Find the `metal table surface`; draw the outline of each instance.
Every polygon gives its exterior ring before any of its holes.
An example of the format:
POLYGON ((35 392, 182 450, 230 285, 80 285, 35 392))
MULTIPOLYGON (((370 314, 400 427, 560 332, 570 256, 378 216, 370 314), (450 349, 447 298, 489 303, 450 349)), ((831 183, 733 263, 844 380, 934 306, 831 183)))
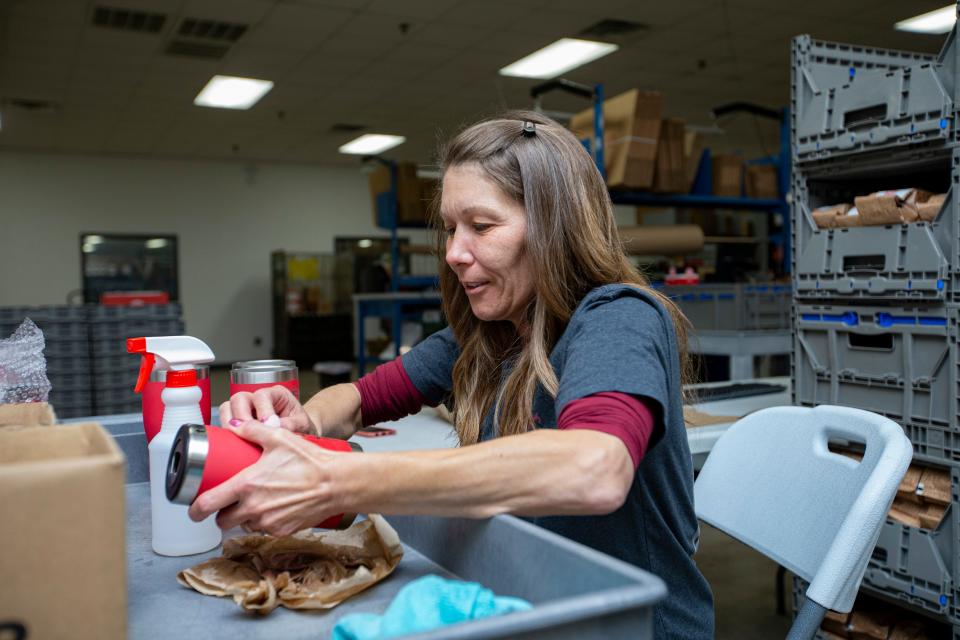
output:
MULTIPOLYGON (((126 485, 126 530, 128 593, 128 626, 130 640, 224 638, 236 640, 268 637, 289 640, 300 638, 327 638, 339 618, 352 612, 382 613, 403 585, 421 576, 432 574, 455 577, 418 552, 405 546, 404 558, 389 578, 327 611, 301 612, 278 608, 266 616, 247 614, 230 599, 204 596, 179 584, 175 577, 179 571, 221 554, 220 546, 203 554, 180 557, 165 557, 154 554, 151 547, 149 483, 135 483, 126 485)), ((238 529, 226 533, 225 538, 244 533, 238 529)))

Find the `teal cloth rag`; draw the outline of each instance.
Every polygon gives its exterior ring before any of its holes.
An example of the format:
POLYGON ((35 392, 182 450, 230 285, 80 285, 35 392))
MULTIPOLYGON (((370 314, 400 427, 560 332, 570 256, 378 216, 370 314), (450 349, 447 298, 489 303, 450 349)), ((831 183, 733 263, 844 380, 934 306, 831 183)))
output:
POLYGON ((524 600, 512 597, 498 596, 478 583, 448 580, 435 575, 428 575, 411 582, 402 588, 382 616, 362 613, 348 615, 341 618, 333 629, 331 640, 371 640, 377 638, 391 638, 430 630, 450 624, 531 609, 532 605, 524 600))

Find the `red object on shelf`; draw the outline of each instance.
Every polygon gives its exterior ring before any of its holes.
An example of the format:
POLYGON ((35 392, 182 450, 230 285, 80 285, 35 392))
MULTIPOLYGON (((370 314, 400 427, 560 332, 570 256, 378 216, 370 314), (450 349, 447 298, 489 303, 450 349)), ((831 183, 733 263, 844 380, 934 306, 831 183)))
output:
POLYGON ((701 282, 699 276, 693 268, 687 267, 683 274, 677 274, 674 268, 671 268, 664 280, 665 284, 670 286, 679 285, 697 285, 701 282))
POLYGON ((100 304, 116 306, 142 306, 150 304, 168 304, 170 301, 169 293, 164 291, 120 291, 116 292, 106 292, 101 294, 100 299, 100 304))

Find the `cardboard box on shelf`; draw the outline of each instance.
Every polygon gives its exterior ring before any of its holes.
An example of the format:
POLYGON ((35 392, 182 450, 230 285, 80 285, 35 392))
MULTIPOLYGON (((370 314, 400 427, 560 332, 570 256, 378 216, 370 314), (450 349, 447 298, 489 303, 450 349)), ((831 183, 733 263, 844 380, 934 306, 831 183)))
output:
POLYGON ((745 183, 746 193, 747 197, 762 199, 777 199, 780 197, 778 185, 778 177, 776 167, 770 164, 751 164, 746 166, 745 183))
POLYGON ((689 192, 686 183, 684 159, 685 121, 677 118, 667 118, 662 121, 660 135, 657 147, 653 187, 652 191, 660 193, 680 193, 689 192))
MULTIPOLYGON (((603 109, 604 125, 604 157, 607 185, 612 188, 649 189, 653 184, 658 139, 660 134, 663 105, 663 95, 657 91, 643 91, 633 89, 604 101, 603 109)), ((593 121, 593 107, 575 115, 570 122, 570 128, 579 139, 589 139, 592 148, 594 132, 593 121)))
POLYGON ((814 220, 818 228, 836 228, 840 225, 838 221, 840 217, 847 216, 852 207, 850 204, 843 203, 841 204, 822 206, 815 209, 811 212, 814 220))
POLYGON ((717 154, 712 156, 712 168, 713 174, 712 178, 714 195, 729 197, 738 197, 742 196, 743 174, 743 158, 733 154, 717 154))
POLYGON ((684 193, 692 193, 696 178, 705 148, 704 136, 697 132, 691 131, 685 131, 684 138, 684 193))
POLYGON ((850 616, 850 612, 845 613, 841 613, 828 610, 825 615, 820 628, 829 633, 835 634, 836 636, 845 638, 848 637, 847 632, 850 616))
MULTIPOLYGON (((431 192, 428 186, 436 182, 418 178, 416 164, 408 162, 398 162, 397 167, 397 226, 425 224, 428 220, 427 194, 431 192)), ((379 225, 377 210, 377 200, 379 195, 390 191, 390 171, 388 167, 380 165, 369 176, 368 180, 372 202, 374 224, 379 225)))
POLYGON ((924 503, 931 503, 945 506, 950 504, 951 500, 951 483, 949 471, 927 467, 923 469, 921 477, 922 491, 922 495, 924 503))
POLYGON ((99 424, 87 423, 50 426, 8 426, 0 429, 0 504, 4 505, 0 523, 0 547, 3 557, 3 579, 0 583, 0 621, 25 628, 29 638, 122 638, 127 636, 124 499, 124 459, 117 445, 99 424))

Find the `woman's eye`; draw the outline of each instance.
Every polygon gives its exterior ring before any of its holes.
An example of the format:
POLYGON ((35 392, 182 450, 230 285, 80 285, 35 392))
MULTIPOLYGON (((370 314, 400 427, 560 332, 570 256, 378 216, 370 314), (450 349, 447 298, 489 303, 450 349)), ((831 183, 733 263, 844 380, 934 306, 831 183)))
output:
POLYGON ((481 233, 487 230, 492 226, 488 224, 474 224, 473 227, 474 231, 481 233))
POLYGON ((449 228, 445 228, 445 233, 449 236, 453 236, 455 231, 455 227, 447 227, 449 228))

